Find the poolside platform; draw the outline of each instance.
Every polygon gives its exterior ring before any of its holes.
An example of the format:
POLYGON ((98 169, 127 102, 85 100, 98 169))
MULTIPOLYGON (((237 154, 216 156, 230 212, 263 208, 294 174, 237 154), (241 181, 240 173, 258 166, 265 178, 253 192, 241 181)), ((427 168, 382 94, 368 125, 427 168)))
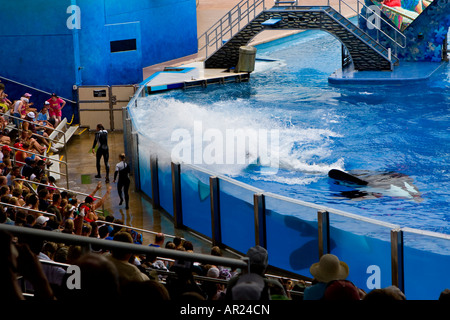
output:
POLYGON ((344 85, 353 84, 357 85, 374 84, 380 85, 387 84, 403 84, 426 81, 440 68, 448 62, 411 62, 401 61, 399 66, 396 66, 393 71, 360 71, 348 69, 347 70, 339 69, 329 76, 328 81, 332 84, 346 84, 344 85))
POLYGON ((220 69, 204 69, 204 62, 190 62, 190 63, 174 66, 166 67, 161 71, 156 72, 141 83, 146 85, 146 93, 150 94, 173 89, 184 89, 192 87, 206 87, 210 84, 220 83, 221 84, 232 82, 243 82, 248 81, 250 77, 249 73, 245 72, 235 73, 234 70, 220 69))

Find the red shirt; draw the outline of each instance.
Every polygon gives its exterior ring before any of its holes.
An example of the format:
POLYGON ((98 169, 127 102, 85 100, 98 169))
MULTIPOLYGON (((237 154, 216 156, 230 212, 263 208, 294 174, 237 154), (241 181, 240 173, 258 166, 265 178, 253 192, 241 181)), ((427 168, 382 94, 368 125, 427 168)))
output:
POLYGON ((391 7, 401 7, 401 0, 386 0, 382 3, 385 5, 391 7))

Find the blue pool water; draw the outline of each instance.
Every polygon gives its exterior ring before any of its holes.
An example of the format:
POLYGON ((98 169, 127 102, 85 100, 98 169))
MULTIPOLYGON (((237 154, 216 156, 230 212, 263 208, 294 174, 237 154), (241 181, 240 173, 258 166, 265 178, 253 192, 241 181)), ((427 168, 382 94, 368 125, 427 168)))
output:
MULTIPOLYGON (((194 143, 196 133, 208 132, 225 139, 227 130, 237 130, 257 132, 276 132, 279 138, 277 165, 272 174, 267 174, 258 166, 247 163, 233 164, 206 163, 205 158, 199 165, 270 192, 339 209, 403 226, 449 234, 450 166, 450 66, 444 65, 427 82, 401 85, 356 85, 334 86, 328 83, 328 76, 340 67, 341 47, 339 42, 324 32, 308 31, 301 34, 259 46, 255 71, 248 83, 216 85, 205 88, 173 91, 140 99, 136 114, 136 120, 151 139, 157 141, 170 152, 181 145, 173 137, 181 128, 190 134, 192 155, 211 151, 211 141, 203 135, 202 146, 194 143), (411 198, 390 194, 384 194, 383 190, 373 189, 363 198, 345 197, 352 188, 337 184, 326 175, 332 168, 364 174, 370 180, 385 178, 382 173, 393 172, 397 174, 388 185, 408 175, 407 186, 416 187, 420 193, 411 198)), ((251 147, 245 151, 249 161, 254 160, 251 147)), ((223 153, 233 153, 223 141, 223 153)), ((271 158, 270 152, 263 152, 271 158)))

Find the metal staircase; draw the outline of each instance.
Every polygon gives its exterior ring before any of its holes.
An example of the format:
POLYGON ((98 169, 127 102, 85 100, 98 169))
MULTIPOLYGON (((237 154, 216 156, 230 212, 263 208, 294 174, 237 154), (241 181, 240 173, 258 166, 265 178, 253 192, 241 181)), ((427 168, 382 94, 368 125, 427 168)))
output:
POLYGON ((298 6, 288 1, 283 6, 283 2, 277 2, 271 9, 265 9, 265 0, 243 0, 199 38, 199 51, 205 55, 205 68, 231 68, 236 66, 238 58, 239 47, 245 45, 257 34, 266 28, 277 29, 320 29, 334 34, 342 43, 349 55, 348 59, 356 70, 391 70, 399 61, 395 54, 399 48, 405 48, 406 38, 401 32, 384 19, 376 12, 359 0, 357 0, 357 8, 353 8, 343 0, 339 0, 337 5, 331 6, 329 0, 323 0, 323 5, 311 6, 298 6), (376 30, 376 38, 379 34, 390 39, 393 48, 387 49, 376 39, 370 36, 360 28, 342 15, 344 8, 355 13, 357 17, 357 23, 363 22, 368 24, 376 30), (392 29, 384 31, 376 24, 371 23, 375 18, 378 22, 383 21, 383 27, 392 29), (276 22, 272 24, 267 24, 268 20, 276 22))

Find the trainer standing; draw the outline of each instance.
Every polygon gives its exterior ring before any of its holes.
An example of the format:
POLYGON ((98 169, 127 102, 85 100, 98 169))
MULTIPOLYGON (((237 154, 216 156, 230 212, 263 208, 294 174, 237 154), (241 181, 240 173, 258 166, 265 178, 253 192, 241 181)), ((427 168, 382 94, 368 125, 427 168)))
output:
POLYGON ((130 167, 126 161, 126 157, 124 153, 119 155, 120 162, 116 166, 114 174, 114 178, 113 182, 116 182, 118 176, 117 184, 117 188, 120 200, 119 205, 122 205, 123 201, 122 190, 123 189, 124 198, 125 198, 126 209, 129 209, 129 196, 128 192, 130 184, 129 174, 130 172, 130 167))
POLYGON ((95 137, 92 148, 91 150, 93 154, 96 154, 96 162, 97 174, 94 178, 101 178, 100 169, 101 169, 100 162, 102 156, 104 161, 106 172, 106 177, 105 182, 109 184, 109 162, 108 164, 109 159, 108 136, 108 132, 104 128, 102 124, 98 124, 96 130, 95 137), (95 153, 95 148, 98 143, 97 151, 95 153))

